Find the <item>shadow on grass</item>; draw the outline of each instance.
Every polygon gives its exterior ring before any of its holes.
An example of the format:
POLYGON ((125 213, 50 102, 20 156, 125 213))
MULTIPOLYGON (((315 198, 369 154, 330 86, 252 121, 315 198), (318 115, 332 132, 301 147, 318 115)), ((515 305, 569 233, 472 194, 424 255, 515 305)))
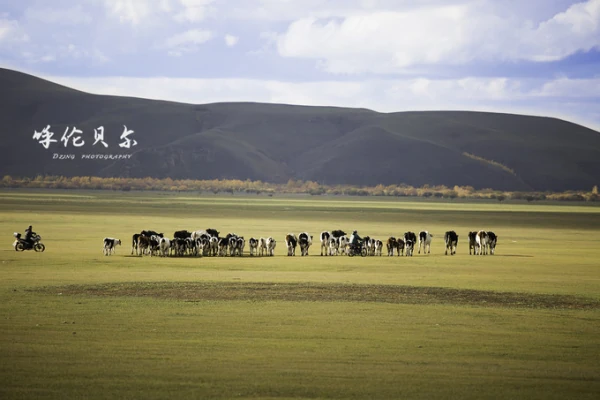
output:
POLYGON ((168 300, 177 300, 190 302, 213 301, 265 301, 330 302, 372 302, 402 304, 445 304, 500 308, 567 309, 600 309, 600 301, 583 297, 566 295, 487 291, 436 287, 416 287, 412 286, 302 283, 205 282, 126 282, 89 285, 73 285, 35 288, 27 290, 35 293, 111 297, 144 297, 168 300))

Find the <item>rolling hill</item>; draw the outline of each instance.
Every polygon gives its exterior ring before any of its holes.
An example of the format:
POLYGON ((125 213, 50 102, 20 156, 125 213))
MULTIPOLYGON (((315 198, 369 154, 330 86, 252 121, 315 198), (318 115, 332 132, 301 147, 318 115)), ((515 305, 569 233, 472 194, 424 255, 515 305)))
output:
POLYGON ((600 133, 559 119, 496 113, 445 111, 382 113, 364 109, 297 106, 277 104, 243 103, 189 104, 84 93, 27 74, 0 68, 0 175, 20 176, 53 175, 76 176, 82 175, 204 179, 247 179, 281 183, 293 178, 331 184, 374 185, 378 184, 443 185, 462 185, 503 190, 550 190, 589 189, 600 180, 600 133), (32 137, 49 125, 54 135, 47 149, 32 137), (76 147, 72 136, 66 147, 61 138, 66 129, 69 134, 74 126, 81 131, 82 147, 76 147), (123 159, 89 159, 81 156, 90 155, 128 155, 123 159), (94 128, 104 127, 105 147, 94 135, 94 128), (128 138, 138 143, 129 149, 120 146, 128 138), (125 126, 134 132, 126 138, 120 138, 125 126), (71 155, 75 159, 57 159, 58 155, 71 155))

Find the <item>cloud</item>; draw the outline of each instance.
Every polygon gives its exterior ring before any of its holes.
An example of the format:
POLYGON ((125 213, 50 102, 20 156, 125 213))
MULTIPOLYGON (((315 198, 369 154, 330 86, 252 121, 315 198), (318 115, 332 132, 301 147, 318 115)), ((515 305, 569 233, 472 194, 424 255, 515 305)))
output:
POLYGON ((122 23, 127 23, 135 26, 141 24, 153 11, 152 7, 154 2, 147 0, 104 0, 104 4, 109 16, 116 18, 122 23))
POLYGON ((200 45, 212 39, 213 33, 206 30, 192 29, 172 36, 166 39, 160 47, 167 49, 170 55, 177 56, 181 56, 182 54, 196 51, 200 45))
POLYGON ((29 40, 28 35, 24 31, 18 21, 9 19, 6 15, 0 13, 0 46, 5 45, 10 45, 19 42, 25 42, 29 40))
POLYGON ((227 34, 224 38, 227 46, 229 47, 233 47, 234 46, 238 43, 239 39, 239 38, 233 35, 227 34))
POLYGON ((279 35, 277 46, 279 54, 284 57, 314 59, 319 61, 318 65, 327 72, 350 74, 369 72, 378 73, 389 73, 400 72, 407 67, 429 65, 459 65, 474 61, 515 61, 524 60, 537 62, 556 61, 578 52, 600 47, 600 0, 589 0, 584 3, 578 3, 536 26, 532 22, 513 17, 502 17, 490 12, 485 3, 470 3, 446 6, 438 5, 398 11, 370 11, 341 18, 302 18, 291 23, 285 32, 279 35))
POLYGON ((89 12, 85 11, 81 5, 78 5, 73 7, 60 9, 56 8, 48 8, 28 7, 25 12, 25 18, 29 21, 36 23, 42 22, 40 23, 55 25, 73 25, 90 24, 93 20, 92 16, 89 12))
POLYGON ((203 20, 213 11, 210 6, 215 0, 179 0, 181 9, 175 16, 176 21, 198 22, 203 20))

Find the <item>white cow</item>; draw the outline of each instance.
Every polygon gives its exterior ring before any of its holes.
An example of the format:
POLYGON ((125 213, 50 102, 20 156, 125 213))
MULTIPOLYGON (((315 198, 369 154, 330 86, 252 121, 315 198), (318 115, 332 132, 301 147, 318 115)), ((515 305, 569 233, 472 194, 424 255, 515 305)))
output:
POLYGON ((267 254, 268 252, 268 246, 267 242, 268 238, 261 237, 259 240, 259 245, 258 243, 259 249, 259 255, 262 256, 267 254))
POLYGON ((346 235, 342 235, 344 236, 339 237, 339 253, 342 254, 347 254, 348 246, 350 242, 350 240, 348 236, 346 235))
POLYGON ((487 253, 487 240, 488 236, 486 231, 482 230, 478 231, 475 238, 476 240, 476 254, 481 255, 486 255, 487 253))
POLYGON ((168 256, 171 248, 171 243, 170 239, 169 239, 165 237, 159 239, 159 251, 162 256, 168 256))
POLYGON ((433 235, 432 235, 427 231, 421 231, 419 234, 419 242, 418 253, 419 255, 421 251, 421 247, 423 247, 423 252, 429 254, 430 254, 430 248, 433 235))

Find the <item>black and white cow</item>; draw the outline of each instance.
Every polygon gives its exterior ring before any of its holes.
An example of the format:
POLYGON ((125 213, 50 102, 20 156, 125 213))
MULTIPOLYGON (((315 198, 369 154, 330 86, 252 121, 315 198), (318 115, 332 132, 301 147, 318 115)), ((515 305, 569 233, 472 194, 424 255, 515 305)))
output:
POLYGON ((287 251, 287 255, 290 256, 295 256, 295 250, 298 243, 298 240, 295 234, 291 233, 290 233, 286 235, 285 240, 287 251))
POLYGON ((175 231, 173 235, 173 238, 178 239, 183 239, 192 238, 192 232, 190 232, 186 230, 182 230, 178 231, 175 231))
POLYGON ((477 233, 476 231, 471 231, 468 233, 469 243, 469 253, 470 255, 474 254, 473 255, 477 254, 477 243, 476 239, 477 233), (472 252, 473 250, 473 254, 472 252))
POLYGON ((238 236, 236 246, 235 252, 234 256, 236 254, 241 257, 242 255, 243 257, 243 253, 245 246, 245 238, 242 236, 238 236))
POLYGON ((253 238, 255 237, 251 237, 248 241, 249 247, 249 252, 250 256, 254 256, 257 252, 259 243, 259 239, 253 238))
POLYGON ((405 240, 405 255, 408 256, 413 256, 413 254, 415 243, 416 242, 411 239, 407 240, 405 240))
POLYGON ((320 235, 321 251, 321 255, 322 257, 324 252, 326 256, 329 255, 329 244, 332 237, 330 232, 326 231, 322 231, 320 235))
POLYGON ((267 240, 267 254, 270 256, 274 256, 274 252, 277 243, 275 239, 271 237, 268 237, 267 240))
POLYGON ((142 255, 146 254, 152 256, 158 251, 160 237, 156 235, 149 237, 145 235, 140 235, 138 239, 137 246, 138 255, 142 255))
POLYGON ((498 237, 497 237, 495 233, 491 231, 487 231, 487 245, 489 249, 489 253, 490 255, 494 255, 498 237))
POLYGON ((312 240, 313 236, 308 234, 307 232, 303 232, 298 235, 298 244, 300 248, 301 252, 301 256, 308 256, 308 251, 312 243, 312 240))
POLYGON ((377 256, 382 256, 383 242, 380 240, 376 239, 375 242, 375 250, 374 255, 377 256))
POLYGON ((397 255, 400 256, 404 256, 404 252, 406 247, 406 243, 405 242, 402 238, 398 238, 397 241, 396 245, 397 255))
POLYGON ((415 233, 411 231, 407 231, 409 232, 405 232, 403 236, 405 243, 409 240, 411 240, 415 245, 417 242, 417 237, 415 233))
POLYGON ((423 250, 424 254, 430 254, 430 248, 433 235, 432 235, 427 231, 421 231, 419 234, 419 241, 418 254, 420 254, 421 249, 423 246, 423 250))
POLYGON ((396 249, 397 245, 397 239, 394 237, 389 237, 386 243, 387 253, 388 256, 393 256, 394 250, 396 249))
POLYGON ((477 254, 480 255, 486 255, 487 253, 487 232, 483 230, 481 230, 477 232, 476 236, 476 240, 478 252, 477 254))
POLYGON ((232 236, 229 237, 228 249, 229 247, 229 255, 232 256, 236 255, 237 253, 238 238, 237 234, 233 233, 234 234, 227 234, 232 236))
POLYGON ((208 255, 209 247, 210 245, 209 238, 205 237, 200 237, 202 238, 198 238, 195 240, 196 250, 196 255, 200 255, 205 256, 203 255, 208 255))
POLYGON ((339 254, 339 250, 340 238, 332 237, 329 240, 329 247, 328 249, 329 255, 337 255, 339 254))
POLYGON ((363 236, 363 245, 367 250, 367 255, 372 256, 374 255, 375 244, 375 240, 369 236, 365 236, 364 238, 363 236))
POLYGON ((171 241, 175 256, 184 256, 188 250, 189 246, 189 242, 184 238, 178 237, 177 238, 173 238, 171 241))
POLYGON ((216 256, 218 255, 219 245, 219 238, 214 236, 211 236, 210 240, 209 238, 209 249, 208 253, 212 256, 216 256))
POLYGON ((349 237, 345 235, 338 237, 339 244, 338 246, 339 254, 347 254, 350 241, 349 237))
POLYGON ((121 240, 115 238, 105 237, 103 240, 103 254, 107 256, 111 254, 114 254, 116 245, 121 245, 121 240))
POLYGON ((345 232, 341 230, 334 230, 332 231, 331 232, 331 236, 335 238, 339 238, 347 235, 346 232, 345 232))
POLYGON ((138 252, 138 240, 141 235, 142 234, 137 233, 132 236, 132 245, 131 254, 133 255, 135 250, 136 255, 138 252))
POLYGON ((230 239, 236 234, 228 233, 225 237, 219 238, 218 243, 218 255, 221 256, 226 256, 228 253, 229 248, 230 244, 230 239))
POLYGON ((455 231, 447 231, 444 236, 445 246, 446 246, 445 255, 448 255, 449 250, 451 255, 455 255, 458 241, 458 236, 455 231))

